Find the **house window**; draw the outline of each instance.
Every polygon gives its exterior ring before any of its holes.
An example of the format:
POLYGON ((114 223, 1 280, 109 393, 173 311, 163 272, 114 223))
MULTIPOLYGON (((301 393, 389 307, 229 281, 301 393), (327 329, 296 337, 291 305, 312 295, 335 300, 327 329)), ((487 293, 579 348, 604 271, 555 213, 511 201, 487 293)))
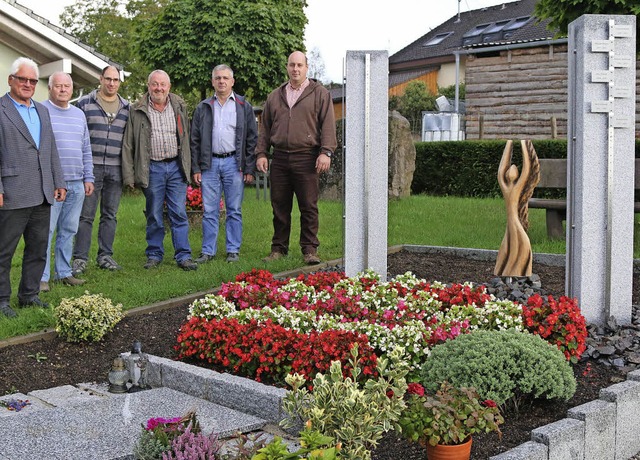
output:
POLYGON ((445 39, 452 34, 454 33, 452 32, 448 32, 446 33, 442 33, 438 34, 425 43, 423 46, 431 46, 439 44, 445 39))
POLYGON ((530 18, 529 16, 524 16, 526 17, 521 17, 514 19, 511 23, 504 27, 503 36, 504 40, 510 38, 516 31, 529 22, 530 18))
POLYGON ((511 22, 511 20, 503 20, 505 21, 501 21, 494 23, 485 29, 483 32, 484 35, 491 34, 501 31, 505 26, 511 22))
POLYGON ((476 25, 475 27, 466 32, 463 36, 463 45, 469 45, 482 42, 481 35, 486 28, 492 24, 486 23, 484 24, 476 25))
POLYGON ((530 18, 529 16, 524 16, 526 17, 520 17, 512 21, 509 25, 504 28, 506 30, 515 30, 520 28, 528 22, 530 18))

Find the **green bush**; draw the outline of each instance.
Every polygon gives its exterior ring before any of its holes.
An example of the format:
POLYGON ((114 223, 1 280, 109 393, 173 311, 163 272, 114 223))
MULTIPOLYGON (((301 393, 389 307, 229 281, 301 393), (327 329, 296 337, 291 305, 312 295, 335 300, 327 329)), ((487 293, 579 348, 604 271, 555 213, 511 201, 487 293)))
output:
POLYGON ((423 366, 421 373, 425 388, 435 392, 442 382, 447 381, 456 387, 475 387, 482 399, 491 399, 500 405, 510 400, 517 406, 520 399, 525 396, 542 397, 549 399, 559 398, 567 400, 575 393, 576 383, 572 369, 561 351, 538 336, 514 330, 500 331, 489 331, 477 330, 436 346, 423 366))
POLYGON ((89 341, 99 341, 108 332, 124 317, 121 304, 113 305, 111 300, 102 296, 102 294, 91 295, 87 292, 78 298, 63 298, 58 307, 53 308, 56 322, 56 330, 60 336, 70 342, 89 341))
POLYGON ((400 346, 389 353, 389 358, 378 358, 377 369, 380 375, 377 379, 369 378, 363 384, 358 357, 358 345, 354 343, 351 349, 351 376, 344 378, 341 361, 333 361, 327 374, 317 373, 313 381, 313 393, 305 387, 306 381, 305 377, 296 373, 287 375, 286 381, 293 388, 282 401, 282 407, 289 417, 280 422, 283 427, 289 428, 301 423, 324 436, 331 437, 343 445, 339 457, 346 460, 370 460, 372 451, 377 445, 383 434, 395 427, 405 406, 403 397, 407 387, 405 377, 408 372, 408 365, 401 360, 404 351, 400 346))

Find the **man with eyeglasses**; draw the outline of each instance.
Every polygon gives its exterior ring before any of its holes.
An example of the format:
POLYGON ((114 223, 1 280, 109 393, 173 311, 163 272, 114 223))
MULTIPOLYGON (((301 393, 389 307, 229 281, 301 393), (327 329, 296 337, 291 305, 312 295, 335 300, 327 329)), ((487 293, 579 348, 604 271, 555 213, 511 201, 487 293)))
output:
POLYGON ((93 194, 85 198, 81 214, 73 252, 73 275, 77 276, 87 269, 92 236, 93 224, 98 206, 100 204, 100 218, 98 230, 98 249, 96 261, 99 268, 107 270, 119 270, 123 268, 113 259, 113 247, 117 223, 116 216, 121 198, 123 185, 122 176, 122 144, 126 125, 129 115, 130 104, 118 94, 121 81, 119 70, 112 66, 108 66, 103 69, 100 79, 100 87, 78 100, 77 105, 84 113, 87 121, 91 143, 95 181, 93 194))
POLYGON ((15 317, 16 313, 10 306, 11 289, 10 278, 11 261, 20 239, 24 237, 24 251, 22 259, 22 275, 18 290, 18 306, 49 307, 39 296, 40 278, 45 268, 51 205, 56 201, 64 201, 66 194, 65 182, 55 142, 48 110, 32 99, 39 76, 38 66, 33 60, 22 57, 13 62, 8 80, 9 92, 0 98, 0 314, 9 317, 15 317))
POLYGON ((186 271, 195 270, 199 267, 192 259, 188 233, 188 223, 186 209, 186 192, 191 170, 191 161, 189 139, 189 122, 186 104, 182 98, 170 92, 171 86, 169 75, 164 70, 154 70, 148 77, 148 92, 143 95, 139 101, 132 105, 123 143, 123 182, 131 187, 137 186, 141 188, 146 198, 146 236, 147 244, 145 269, 156 269, 163 260, 165 231, 163 220, 163 209, 166 202, 177 266, 186 271))

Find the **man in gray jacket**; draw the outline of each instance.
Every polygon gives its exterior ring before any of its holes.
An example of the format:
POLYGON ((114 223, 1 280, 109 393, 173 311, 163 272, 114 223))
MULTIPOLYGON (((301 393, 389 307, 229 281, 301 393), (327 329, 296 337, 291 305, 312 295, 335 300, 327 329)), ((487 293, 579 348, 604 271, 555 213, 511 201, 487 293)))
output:
POLYGON ((18 292, 18 305, 48 307, 39 297, 40 278, 45 267, 51 206, 54 201, 64 201, 66 194, 65 183, 55 142, 48 110, 32 99, 39 76, 37 64, 28 58, 19 58, 11 65, 11 72, 8 78, 9 92, 0 98, 0 314, 12 318, 17 315, 10 305, 11 288, 10 277, 11 261, 22 236, 25 242, 21 280, 18 292))
POLYGON ((212 83, 215 93, 211 98, 202 101, 196 108, 191 127, 191 147, 193 178, 195 185, 201 185, 204 209, 202 253, 195 261, 200 264, 213 259, 216 253, 219 225, 220 199, 223 189, 226 208, 226 242, 227 262, 238 262, 242 236, 242 214, 241 210, 245 183, 253 184, 255 171, 255 148, 257 140, 257 125, 253 108, 243 97, 233 92, 233 71, 228 65, 218 65, 212 71, 212 83))

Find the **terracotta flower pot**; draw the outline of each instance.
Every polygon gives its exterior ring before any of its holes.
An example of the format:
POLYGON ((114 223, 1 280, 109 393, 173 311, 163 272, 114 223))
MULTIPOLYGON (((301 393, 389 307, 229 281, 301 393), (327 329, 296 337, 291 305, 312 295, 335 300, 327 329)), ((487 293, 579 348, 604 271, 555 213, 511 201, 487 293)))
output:
POLYGON ((456 445, 443 445, 439 444, 435 446, 428 444, 426 448, 427 452, 427 460, 469 460, 471 453, 472 440, 470 436, 467 442, 456 445))

